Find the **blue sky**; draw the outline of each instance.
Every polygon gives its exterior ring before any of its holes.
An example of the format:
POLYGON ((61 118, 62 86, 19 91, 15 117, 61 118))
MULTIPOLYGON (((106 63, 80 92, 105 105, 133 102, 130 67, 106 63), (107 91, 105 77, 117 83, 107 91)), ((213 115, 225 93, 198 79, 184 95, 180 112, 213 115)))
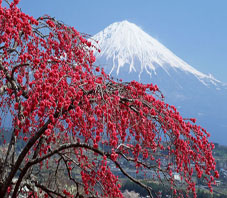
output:
POLYGON ((78 31, 93 35, 100 31, 110 24, 117 21, 127 20, 136 24, 149 34, 158 40, 182 59, 200 71, 207 74, 211 73, 217 79, 227 83, 227 0, 221 0, 216 1, 210 0, 173 0, 169 1, 163 0, 144 0, 140 1, 136 0, 68 0, 21 0, 19 7, 25 12, 36 17, 46 14, 53 16, 71 26, 74 26, 78 31))

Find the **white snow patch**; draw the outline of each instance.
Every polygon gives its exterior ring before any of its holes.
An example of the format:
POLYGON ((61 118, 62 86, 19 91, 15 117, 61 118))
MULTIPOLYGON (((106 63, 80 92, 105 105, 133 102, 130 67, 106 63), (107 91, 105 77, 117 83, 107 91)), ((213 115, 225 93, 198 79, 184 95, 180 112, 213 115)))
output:
POLYGON ((116 22, 112 24, 107 27, 102 31, 96 34, 92 39, 99 42, 97 48, 101 49, 101 53, 95 52, 97 59, 104 57, 107 60, 112 60, 112 68, 109 73, 111 73, 116 70, 117 76, 122 68, 127 64, 129 65, 129 73, 133 71, 138 73, 139 77, 144 70, 151 76, 155 71, 157 67, 161 67, 168 73, 169 68, 175 69, 179 69, 185 72, 193 74, 200 81, 205 85, 207 85, 206 81, 211 82, 215 85, 219 81, 215 79, 212 75, 207 75, 197 70, 188 64, 178 57, 158 41, 146 33, 138 26, 125 20, 121 22, 116 22))

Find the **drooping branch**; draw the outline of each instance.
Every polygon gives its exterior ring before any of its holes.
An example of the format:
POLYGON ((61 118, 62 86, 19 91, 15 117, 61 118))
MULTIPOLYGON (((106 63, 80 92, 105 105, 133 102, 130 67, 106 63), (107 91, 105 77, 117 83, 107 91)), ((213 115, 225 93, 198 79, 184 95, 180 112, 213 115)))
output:
POLYGON ((55 198, 51 195, 55 195, 62 198, 66 198, 66 196, 52 190, 43 185, 38 183, 39 182, 35 182, 35 186, 39 188, 45 192, 46 192, 50 197, 55 198))
MULTIPOLYGON (((164 172, 168 181, 173 189, 177 189, 174 183, 172 173, 178 171, 181 177, 186 177, 184 181, 187 190, 195 193, 195 183, 192 178, 193 168, 190 163, 195 163, 195 171, 200 178, 205 172, 210 189, 215 175, 217 179, 218 173, 215 169, 215 161, 212 155, 213 144, 208 143, 208 133, 200 127, 194 124, 194 120, 185 121, 173 106, 166 104, 159 89, 153 84, 144 85, 134 81, 126 83, 116 82, 109 77, 99 66, 94 66, 95 58, 93 54, 93 49, 97 49, 94 45, 74 29, 51 17, 46 16, 35 19, 21 12, 17 7, 18 1, 14 1, 8 8, 1 7, 1 30, 4 42, 0 42, 0 107, 5 117, 8 112, 12 118, 12 137, 15 137, 8 146, 8 151, 4 159, 8 162, 9 156, 18 140, 24 142, 24 147, 20 150, 16 161, 11 160, 9 168, 5 163, 5 173, 6 177, 0 176, 1 185, 0 196, 5 197, 14 177, 19 173, 20 174, 14 189, 12 188, 13 197, 19 196, 27 180, 32 180, 29 175, 36 171, 35 167, 43 162, 48 163, 48 158, 53 159, 56 154, 61 156, 55 170, 55 174, 61 173, 60 167, 63 162, 67 179, 74 184, 79 185, 71 172, 69 163, 73 163, 73 168, 79 167, 82 185, 85 193, 100 196, 121 197, 119 180, 114 176, 113 172, 107 164, 107 160, 116 165, 120 172, 133 182, 143 187, 152 196, 152 189, 140 181, 130 175, 121 163, 122 159, 137 167, 142 167, 147 170, 154 170, 158 177, 160 172, 164 172), (72 153, 76 159, 69 158, 72 153), (168 156, 169 160, 162 164, 168 156), (73 152, 69 152, 70 148, 73 152)), ((56 191, 38 182, 39 185, 44 186, 47 194, 54 197, 61 190, 60 186, 56 191)), ((6 124, 6 119, 0 117, 0 126, 6 124)), ((44 182, 48 179, 44 178, 44 182)))
MULTIPOLYGON (((152 191, 151 187, 148 186, 144 184, 138 180, 129 175, 121 166, 118 162, 113 160, 111 157, 110 153, 105 152, 95 148, 87 144, 81 143, 74 143, 62 145, 57 149, 56 149, 41 157, 36 159, 30 160, 21 171, 13 193, 12 198, 16 198, 17 192, 19 188, 21 182, 28 169, 34 165, 39 163, 52 156, 61 152, 62 151, 72 148, 84 148, 92 151, 102 156, 107 156, 109 160, 111 160, 119 169, 123 174, 133 182, 137 184, 147 190, 150 196, 153 197, 151 191, 152 191)), ((76 182, 77 184, 79 183, 77 182, 76 182)))
POLYGON ((7 189, 7 188, 10 184, 12 180, 19 168, 26 155, 29 151, 31 148, 40 137, 45 131, 46 130, 48 125, 50 122, 50 120, 48 120, 44 125, 36 134, 33 138, 31 138, 18 157, 16 163, 15 161, 15 165, 12 167, 11 171, 8 176, 6 180, 5 184, 2 188, 0 192, 0 195, 4 195, 7 189))

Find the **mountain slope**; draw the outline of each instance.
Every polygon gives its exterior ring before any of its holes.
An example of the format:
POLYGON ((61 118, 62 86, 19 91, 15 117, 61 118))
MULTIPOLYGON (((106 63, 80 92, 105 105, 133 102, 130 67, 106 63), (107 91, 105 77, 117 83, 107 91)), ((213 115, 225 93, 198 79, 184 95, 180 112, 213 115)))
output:
POLYGON ((134 24, 127 21, 113 23, 102 31, 95 35, 92 39, 98 41, 97 47, 101 49, 101 53, 96 52, 96 64, 100 64, 106 72, 117 78, 121 78, 125 81, 137 80, 143 83, 152 83, 157 84, 166 97, 167 102, 176 106, 185 117, 196 117, 201 125, 208 129, 213 134, 212 139, 222 144, 227 144, 227 142, 223 141, 223 136, 227 137, 227 108, 225 104, 227 100, 227 87, 221 82, 216 79, 211 75, 207 75, 200 72, 188 64, 178 57, 158 41, 146 33, 140 28, 134 24))
POLYGON ((94 36, 93 39, 99 41, 99 47, 101 50, 101 54, 96 54, 98 59, 102 59, 104 57, 112 62, 112 67, 109 74, 114 73, 118 75, 126 64, 128 64, 127 69, 130 74, 134 72, 138 74, 140 81, 143 71, 150 75, 156 74, 156 69, 161 67, 167 74, 170 68, 177 69, 185 72, 190 73, 197 77, 200 81, 204 83, 207 81, 213 82, 214 83, 219 82, 211 76, 208 76, 198 71, 185 62, 179 58, 164 46, 155 39, 146 33, 140 28, 134 24, 127 21, 123 21, 121 22, 117 22, 112 24, 94 36))

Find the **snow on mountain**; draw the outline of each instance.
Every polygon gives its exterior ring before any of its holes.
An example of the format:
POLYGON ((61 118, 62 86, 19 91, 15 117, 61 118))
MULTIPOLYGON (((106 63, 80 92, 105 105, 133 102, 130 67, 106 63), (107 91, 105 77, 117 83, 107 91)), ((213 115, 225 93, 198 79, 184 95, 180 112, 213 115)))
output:
POLYGON ((159 42, 146 33, 136 25, 127 21, 123 21, 121 22, 117 22, 110 25, 90 39, 93 40, 98 41, 97 47, 102 51, 100 53, 95 52, 97 64, 104 68, 105 72, 116 78, 120 78, 126 81, 136 80, 145 83, 150 83, 157 84, 160 89, 166 98, 164 99, 170 104, 175 105, 184 117, 195 117, 201 125, 211 132, 211 140, 226 145, 227 133, 227 107, 226 103, 227 99, 227 86, 213 77, 211 74, 207 75, 197 70, 185 62, 159 42))
POLYGON ((113 23, 107 27, 102 31, 96 34, 93 39, 99 42, 97 47, 101 49, 101 53, 96 53, 97 59, 102 59, 103 57, 113 65, 109 73, 111 74, 115 71, 118 76, 124 66, 129 65, 128 69, 128 73, 135 72, 138 74, 140 82, 141 80, 141 75, 144 71, 152 77, 152 73, 157 74, 156 71, 157 67, 161 67, 169 75, 169 69, 177 69, 185 72, 190 73, 197 77, 204 85, 209 81, 214 84, 220 82, 211 76, 202 73, 197 70, 188 64, 178 57, 163 45, 155 39, 146 33, 139 27, 134 24, 129 22, 125 20, 125 21, 113 23))

